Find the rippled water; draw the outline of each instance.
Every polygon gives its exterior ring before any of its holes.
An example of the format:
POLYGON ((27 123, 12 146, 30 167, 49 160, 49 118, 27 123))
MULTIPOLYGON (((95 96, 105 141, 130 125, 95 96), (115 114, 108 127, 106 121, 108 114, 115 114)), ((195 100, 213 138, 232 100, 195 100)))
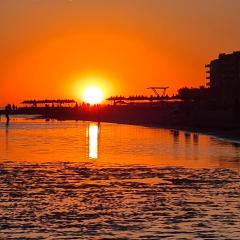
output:
POLYGON ((7 127, 0 122, 0 239, 163 239, 239 239, 240 233, 240 148, 238 144, 225 141, 209 136, 152 128, 104 123, 99 124, 84 122, 45 122, 41 120, 26 120, 18 118, 7 127))

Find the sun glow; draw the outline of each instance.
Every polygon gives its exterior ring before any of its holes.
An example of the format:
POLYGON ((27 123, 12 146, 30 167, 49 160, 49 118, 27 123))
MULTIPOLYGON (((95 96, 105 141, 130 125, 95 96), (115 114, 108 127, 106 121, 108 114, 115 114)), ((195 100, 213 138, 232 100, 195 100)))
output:
POLYGON ((101 89, 97 87, 89 87, 85 89, 83 93, 83 98, 84 102, 91 104, 98 104, 102 102, 103 100, 103 93, 101 89))

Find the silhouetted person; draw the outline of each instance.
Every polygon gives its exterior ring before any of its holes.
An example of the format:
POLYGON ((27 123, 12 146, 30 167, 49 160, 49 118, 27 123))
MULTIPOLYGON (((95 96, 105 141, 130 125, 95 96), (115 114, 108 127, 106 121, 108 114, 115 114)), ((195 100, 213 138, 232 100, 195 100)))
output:
POLYGON ((185 142, 188 143, 190 142, 191 138, 191 134, 187 132, 184 133, 185 138, 185 142))
POLYGON ((77 102, 74 107, 76 109, 80 108, 79 107, 77 102))
POLYGON ((11 108, 12 110, 16 110, 16 105, 14 103, 11 108))
POLYGON ((179 131, 177 130, 172 130, 171 132, 173 136, 173 138, 174 144, 178 144, 179 142, 179 131))
POLYGON ((194 144, 196 144, 197 145, 199 141, 199 135, 196 133, 194 133, 193 138, 194 144))
POLYGON ((10 119, 9 115, 11 110, 11 106, 9 103, 5 108, 5 109, 6 123, 8 126, 10 119))

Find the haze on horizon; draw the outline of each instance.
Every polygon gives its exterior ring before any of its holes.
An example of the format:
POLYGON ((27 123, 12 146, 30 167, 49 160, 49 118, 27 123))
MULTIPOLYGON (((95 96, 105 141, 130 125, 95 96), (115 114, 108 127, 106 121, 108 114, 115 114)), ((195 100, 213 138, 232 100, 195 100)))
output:
POLYGON ((183 86, 197 86, 206 84, 204 65, 212 59, 217 57, 220 52, 230 52, 239 50, 240 34, 239 28, 240 22, 239 14, 240 8, 240 1, 236 0, 160 0, 114 0, 90 0, 86 1, 70 0, 31 0, 2 0, 0 4, 0 27, 1 31, 0 46, 0 107, 8 102, 15 103, 27 98, 76 98, 81 89, 90 84, 97 84, 102 88, 106 96, 121 94, 150 94, 146 87, 153 85, 170 87, 170 94, 183 86))

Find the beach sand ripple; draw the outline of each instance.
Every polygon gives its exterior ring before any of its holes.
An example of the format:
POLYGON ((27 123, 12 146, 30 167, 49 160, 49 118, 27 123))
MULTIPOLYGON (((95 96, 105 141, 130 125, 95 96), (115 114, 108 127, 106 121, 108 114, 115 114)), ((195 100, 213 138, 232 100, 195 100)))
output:
POLYGON ((0 163, 0 186, 1 190, 0 213, 0 239, 146 239, 239 239, 240 233, 240 174, 236 170, 224 169, 193 169, 177 167, 117 166, 106 167, 88 163, 61 162, 37 163, 18 163, 9 161, 0 163))

